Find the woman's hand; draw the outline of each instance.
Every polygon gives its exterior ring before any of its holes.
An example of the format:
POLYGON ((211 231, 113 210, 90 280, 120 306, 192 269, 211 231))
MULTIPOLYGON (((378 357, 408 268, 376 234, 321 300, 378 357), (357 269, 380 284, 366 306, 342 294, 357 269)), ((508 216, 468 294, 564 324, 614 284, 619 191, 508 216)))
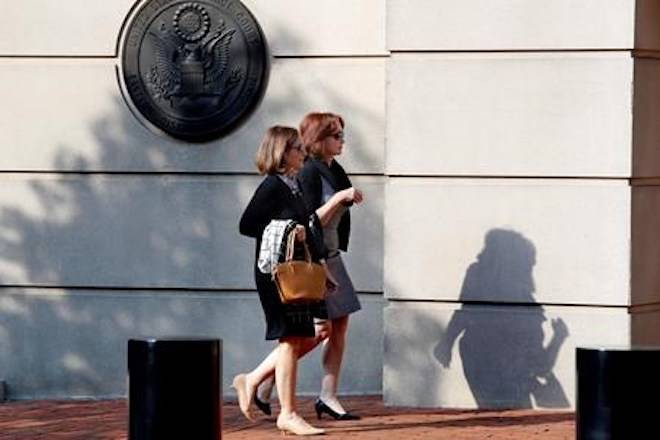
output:
POLYGON ((348 206, 352 205, 354 203, 361 203, 363 200, 363 195, 361 191, 353 187, 351 187, 344 190, 336 192, 331 198, 330 200, 321 206, 315 211, 319 219, 322 226, 326 226, 334 214, 341 205, 348 206))
POLYGON ((363 201, 363 193, 359 190, 354 187, 350 187, 350 188, 343 190, 338 193, 340 197, 343 204, 350 204, 354 203, 358 204, 363 201))
POLYGON ((304 242, 306 239, 306 232, 305 227, 301 225, 297 225, 295 228, 295 237, 296 241, 300 242, 304 242))

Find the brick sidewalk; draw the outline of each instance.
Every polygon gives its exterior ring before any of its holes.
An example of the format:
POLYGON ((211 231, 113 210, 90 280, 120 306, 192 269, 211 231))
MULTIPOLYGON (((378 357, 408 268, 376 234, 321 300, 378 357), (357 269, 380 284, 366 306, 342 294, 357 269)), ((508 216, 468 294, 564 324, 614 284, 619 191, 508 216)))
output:
MULTIPOLYGON (((324 438, 364 440, 384 439, 393 440, 405 439, 500 440, 572 440, 574 436, 574 414, 566 412, 510 411, 469 411, 399 408, 384 407, 380 396, 343 398, 346 407, 363 416, 363 420, 352 422, 337 422, 324 419, 320 423, 315 420, 310 399, 300 399, 301 414, 309 421, 327 430, 328 434, 324 438)), ((126 440, 127 409, 125 400, 105 401, 51 401, 17 402, 0 404, 0 440, 67 439, 94 440, 126 440)), ((244 419, 234 403, 225 403, 223 410, 223 440, 252 440, 281 439, 280 433, 274 428, 274 418, 261 417, 254 425, 244 419)))

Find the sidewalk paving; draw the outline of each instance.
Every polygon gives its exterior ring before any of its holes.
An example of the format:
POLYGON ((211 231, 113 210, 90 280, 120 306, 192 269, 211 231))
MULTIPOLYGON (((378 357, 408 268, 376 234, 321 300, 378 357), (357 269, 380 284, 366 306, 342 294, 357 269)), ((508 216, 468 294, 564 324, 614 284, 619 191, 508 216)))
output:
MULTIPOLYGON (((386 439, 391 440, 443 439, 462 440, 574 440, 574 413, 568 412, 519 410, 493 411, 446 410, 384 407, 380 396, 343 398, 346 407, 363 416, 362 420, 350 422, 336 422, 325 418, 319 422, 313 412, 313 399, 303 398, 299 401, 300 412, 310 422, 327 430, 327 435, 321 438, 364 440, 386 439)), ((0 440, 69 439, 92 440, 122 440, 127 438, 127 404, 125 400, 105 400, 101 401, 47 401, 11 402, 0 404, 0 440)), ((254 440, 281 439, 280 433, 275 429, 275 417, 259 417, 257 423, 251 423, 243 418, 234 402, 225 402, 223 409, 223 440, 254 440)))

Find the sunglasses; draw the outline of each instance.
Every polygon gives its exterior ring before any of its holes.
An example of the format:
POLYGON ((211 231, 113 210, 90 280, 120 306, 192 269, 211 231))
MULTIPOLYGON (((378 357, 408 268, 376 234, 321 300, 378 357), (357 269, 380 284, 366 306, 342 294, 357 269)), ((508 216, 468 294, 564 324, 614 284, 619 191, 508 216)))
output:
POLYGON ((328 137, 331 137, 339 141, 344 141, 345 138, 343 130, 334 134, 329 135, 328 137))

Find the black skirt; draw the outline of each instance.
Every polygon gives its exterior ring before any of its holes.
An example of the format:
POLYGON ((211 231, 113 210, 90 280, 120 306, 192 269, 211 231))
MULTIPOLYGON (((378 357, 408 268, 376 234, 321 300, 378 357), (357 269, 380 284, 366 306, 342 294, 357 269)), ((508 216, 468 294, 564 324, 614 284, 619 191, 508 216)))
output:
POLYGON ((320 314, 323 304, 285 304, 281 303, 275 282, 273 282, 270 274, 262 274, 255 265, 255 280, 266 322, 266 340, 276 340, 285 337, 315 337, 315 332, 313 319, 320 314))

